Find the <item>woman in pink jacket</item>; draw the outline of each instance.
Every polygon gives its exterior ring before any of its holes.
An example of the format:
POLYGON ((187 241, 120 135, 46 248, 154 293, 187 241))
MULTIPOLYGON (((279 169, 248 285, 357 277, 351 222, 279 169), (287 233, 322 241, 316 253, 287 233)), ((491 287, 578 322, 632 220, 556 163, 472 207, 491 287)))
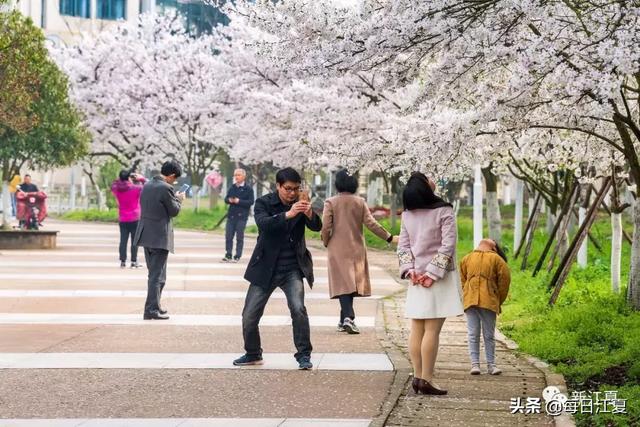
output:
POLYGON ((414 372, 412 387, 416 393, 444 395, 448 392, 433 382, 434 369, 439 345, 439 335, 446 317, 463 315, 461 284, 456 269, 455 254, 457 237, 455 217, 452 206, 433 193, 434 186, 424 174, 417 172, 412 174, 403 192, 403 203, 404 207, 398 249, 401 278, 409 278, 411 282, 407 290, 405 312, 407 317, 411 319, 411 328, 409 340, 409 349, 414 372))
POLYGON ((131 268, 140 268, 141 266, 137 261, 137 255, 138 247, 133 244, 133 240, 140 217, 141 212, 140 201, 141 192, 146 179, 141 175, 133 173, 127 170, 122 170, 119 174, 119 179, 112 183, 111 190, 118 202, 119 214, 120 242, 119 249, 121 268, 126 268, 127 252, 127 244, 130 236, 131 240, 131 268))

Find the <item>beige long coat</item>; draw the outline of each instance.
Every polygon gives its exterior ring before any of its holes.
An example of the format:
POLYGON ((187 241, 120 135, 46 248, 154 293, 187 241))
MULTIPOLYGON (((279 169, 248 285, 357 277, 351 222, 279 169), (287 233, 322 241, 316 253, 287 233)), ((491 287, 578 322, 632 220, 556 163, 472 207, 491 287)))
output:
POLYGON ((363 225, 380 238, 386 240, 391 236, 372 216, 364 199, 358 196, 348 193, 341 193, 336 196, 330 198, 325 201, 323 214, 321 236, 323 243, 328 249, 328 273, 330 297, 334 298, 341 295, 354 293, 358 296, 371 296, 371 288, 366 249, 363 233, 363 225))

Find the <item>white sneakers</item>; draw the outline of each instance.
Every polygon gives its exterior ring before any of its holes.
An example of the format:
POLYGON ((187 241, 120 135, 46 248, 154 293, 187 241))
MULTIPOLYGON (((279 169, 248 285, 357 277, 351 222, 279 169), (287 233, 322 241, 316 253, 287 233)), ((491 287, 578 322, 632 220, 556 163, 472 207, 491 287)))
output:
POLYGON ((492 375, 499 375, 503 372, 494 364, 490 365, 488 365, 487 369, 489 374, 492 375))
MULTIPOLYGON (((487 367, 487 373, 491 375, 499 375, 503 372, 494 364, 488 364, 487 367)), ((471 369, 470 372, 471 375, 479 375, 481 374, 480 365, 478 364, 473 364, 471 369)))

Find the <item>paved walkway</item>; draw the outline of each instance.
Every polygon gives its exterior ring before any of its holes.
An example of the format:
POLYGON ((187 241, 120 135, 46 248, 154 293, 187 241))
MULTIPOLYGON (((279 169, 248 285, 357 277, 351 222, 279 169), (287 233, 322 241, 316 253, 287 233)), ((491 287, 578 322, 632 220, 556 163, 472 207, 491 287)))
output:
POLYGON ((326 256, 321 250, 312 249, 318 282, 310 292, 307 286, 307 307, 311 319, 314 371, 297 371, 288 309, 282 292, 277 290, 267 307, 261 326, 266 365, 237 369, 230 362, 242 353, 241 314, 247 283, 241 278, 255 241, 249 237, 243 262, 236 264, 219 263, 225 249, 222 235, 183 231, 176 231, 176 254, 169 257, 168 280, 163 301, 172 318, 168 322, 141 320, 146 288, 146 269, 120 269, 117 253, 118 233, 115 225, 47 221, 47 229, 59 229, 58 249, 50 251, 0 251, 0 426, 143 426, 366 426, 378 415, 394 377, 394 367, 379 342, 375 330, 378 300, 403 288, 383 269, 373 267, 372 278, 377 295, 357 302, 356 308, 362 333, 352 336, 335 331, 339 310, 337 302, 328 299, 326 256))
MULTIPOLYGON (((467 343, 467 328, 463 317, 447 318, 440 337, 440 347, 435 374, 436 382, 450 392, 445 396, 433 396, 415 395, 410 388, 410 376, 412 372, 407 349, 409 330, 407 321, 404 317, 405 292, 399 292, 383 301, 381 309, 383 321, 382 342, 397 370, 397 376, 382 414, 375 421, 375 425, 401 426, 554 426, 554 419, 546 415, 524 414, 511 414, 510 407, 511 398, 522 398, 525 403, 528 397, 541 399, 543 389, 548 385, 546 381, 555 379, 534 366, 531 359, 508 348, 504 342, 496 342, 496 360, 503 372, 500 376, 488 376, 485 370, 484 348, 481 349, 482 376, 472 376, 468 373, 470 368, 467 343)), ((368 255, 371 263, 397 274, 397 259, 393 253, 371 250, 368 255)))
MULTIPOLYGON (((242 352, 240 316, 247 284, 241 278, 246 264, 220 264, 224 245, 221 234, 176 231, 176 254, 169 257, 169 278, 163 300, 173 318, 166 322, 141 321, 141 311, 146 291, 146 270, 120 269, 117 254, 117 229, 114 225, 48 222, 48 229, 61 229, 57 251, 0 251, 0 426, 232 426, 396 426, 515 426, 545 426, 553 424, 553 419, 539 415, 510 415, 510 398, 540 397, 548 379, 530 361, 499 343, 498 360, 504 375, 470 377, 464 319, 448 319, 443 330, 436 375, 439 384, 451 389, 446 397, 415 396, 408 388, 410 369, 406 348, 408 329, 402 311, 405 287, 396 282, 397 264, 395 254, 382 251, 369 251, 374 297, 357 300, 356 309, 362 334, 353 336, 335 332, 339 304, 328 299, 326 280, 326 256, 317 242, 312 249, 318 283, 306 296, 314 347, 314 371, 306 372, 296 370, 288 311, 283 294, 277 290, 266 309, 261 328, 266 363, 262 367, 234 368, 230 362, 242 352)), ((246 260, 255 243, 248 238, 246 260)))

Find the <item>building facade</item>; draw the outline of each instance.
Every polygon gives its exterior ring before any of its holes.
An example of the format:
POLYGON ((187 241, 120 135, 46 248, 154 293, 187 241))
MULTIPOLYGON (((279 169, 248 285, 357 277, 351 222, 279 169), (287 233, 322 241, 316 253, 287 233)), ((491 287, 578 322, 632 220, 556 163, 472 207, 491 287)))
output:
POLYGON ((25 15, 30 17, 36 25, 42 28, 47 38, 54 43, 72 43, 74 38, 80 37, 84 33, 96 33, 119 21, 128 20, 126 21, 137 20, 140 13, 152 10, 155 6, 154 1, 146 0, 14 0, 14 7, 19 10, 25 15))

